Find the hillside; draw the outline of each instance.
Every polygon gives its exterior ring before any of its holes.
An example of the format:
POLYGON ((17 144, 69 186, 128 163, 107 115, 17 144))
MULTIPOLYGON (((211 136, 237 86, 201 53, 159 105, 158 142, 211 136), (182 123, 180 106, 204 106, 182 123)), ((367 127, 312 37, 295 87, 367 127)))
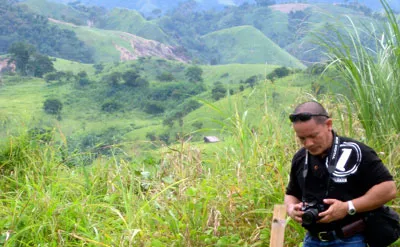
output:
MULTIPOLYGON (((158 9, 166 11, 177 6, 178 2, 173 0, 164 1, 162 0, 152 0, 132 2, 133 1, 123 0, 116 1, 110 0, 82 0, 81 2, 85 4, 94 5, 100 5, 108 8, 121 7, 135 9, 144 13, 151 13, 153 10, 158 9)), ((223 1, 217 0, 204 0, 199 2, 199 8, 203 9, 222 8, 228 6, 239 6, 246 2, 252 4, 256 1, 252 0, 248 1, 240 0, 223 1)), ((311 3, 328 3, 332 4, 343 3, 350 4, 355 2, 366 6, 375 10, 380 10, 382 7, 378 0, 367 0, 349 1, 341 0, 343 1, 331 0, 312 0, 306 2, 311 3)), ((391 1, 392 8, 398 10, 400 9, 400 3, 397 1, 391 1)), ((53 0, 51 1, 64 3, 73 2, 73 0, 53 0)), ((288 3, 288 1, 282 0, 276 0, 275 3, 288 3)))
POLYGON ((20 42, 24 41, 31 44, 40 52, 47 55, 57 57, 84 62, 93 62, 92 53, 93 51, 80 40, 76 36, 74 32, 66 30, 50 24, 47 17, 35 14, 29 10, 26 6, 14 4, 7 0, 2 2, 0 5, 0 55, 7 53, 12 44, 16 42, 20 42))
POLYGON ((202 39, 205 43, 208 49, 213 50, 219 64, 240 63, 255 63, 280 64, 289 67, 304 68, 300 61, 293 57, 265 36, 264 36, 262 32, 251 26, 242 26, 231 28, 218 31, 202 36, 202 39))
POLYGON ((167 34, 164 33, 157 24, 151 22, 144 19, 142 15, 135 11, 125 9, 115 8, 101 18, 96 26, 101 29, 116 30, 127 32, 147 39, 151 39, 163 43, 168 43, 170 39, 167 34))
MULTIPOLYGON (((22 2, 29 8, 56 21, 73 24, 80 27, 73 28, 62 26, 78 34, 77 36, 95 51, 94 62, 115 61, 119 58, 124 60, 138 55, 132 54, 130 41, 119 41, 111 31, 100 34, 103 29, 126 32, 146 39, 160 42, 161 43, 145 42, 140 44, 150 44, 148 54, 154 54, 154 45, 163 44, 164 48, 159 50, 167 50, 167 54, 157 56, 164 57, 171 57, 171 52, 182 58, 206 64, 224 64, 232 62, 249 63, 262 63, 266 56, 270 57, 273 63, 278 65, 295 66, 296 62, 288 62, 288 54, 307 65, 325 60, 324 51, 314 43, 318 37, 335 39, 335 27, 342 32, 351 25, 346 17, 351 17, 352 21, 360 26, 368 26, 372 23, 377 23, 381 20, 381 16, 367 8, 358 5, 344 4, 316 4, 312 3, 302 4, 277 4, 270 6, 257 5, 238 1, 226 8, 218 10, 210 9, 199 11, 199 5, 203 3, 189 2, 182 2, 173 9, 162 14, 157 10, 150 16, 144 16, 136 10, 116 8, 108 10, 92 5, 86 6, 78 2, 72 2, 67 5, 53 3, 49 4, 50 11, 45 8, 47 0, 31 0, 22 2), (227 30, 245 26, 254 28, 245 36, 226 41, 224 38, 232 38, 227 30), (286 52, 273 53, 277 45, 286 52), (98 28, 89 31, 85 26, 98 28), (272 40, 276 45, 268 45, 272 40), (277 54, 282 55, 282 63, 277 54), (251 55, 255 48, 258 52, 251 55), (228 43, 231 50, 226 49, 228 43), (253 34, 255 39, 251 40, 253 34)), ((370 42, 370 37, 362 37, 366 42, 370 42)), ((145 45, 140 49, 147 49, 145 45)))
POLYGON ((88 14, 73 8, 70 6, 62 4, 58 4, 54 2, 43 0, 27 0, 22 3, 29 7, 32 12, 54 19, 61 20, 72 23, 82 25, 87 25, 90 19, 88 14))
MULTIPOLYGON (((185 72, 190 66, 184 63, 155 59, 144 59, 117 64, 105 64, 101 70, 95 71, 93 66, 60 59, 56 59, 55 66, 58 70, 66 72, 71 71, 76 75, 83 70, 87 71, 89 84, 80 85, 78 81, 63 80, 47 83, 41 79, 37 79, 5 77, 0 97, 2 103, 0 109, 1 117, 7 119, 10 124, 23 118, 27 125, 31 127, 51 128, 56 125, 71 143, 71 148, 85 148, 80 146, 87 136, 96 135, 99 142, 111 142, 110 135, 118 137, 115 141, 122 142, 127 140, 145 142, 150 134, 162 138, 168 136, 169 142, 174 142, 174 136, 176 132, 188 133, 198 130, 199 126, 193 123, 202 122, 202 128, 215 128, 213 121, 208 121, 203 119, 205 111, 209 111, 208 106, 196 102, 204 101, 210 103, 214 103, 211 92, 217 80, 233 93, 231 97, 238 98, 245 97, 254 90, 242 82, 253 76, 261 78, 272 71, 277 66, 263 64, 243 65, 239 64, 210 66, 202 66, 204 82, 200 85, 186 80, 185 72), (151 82, 147 89, 136 88, 125 85, 122 80, 116 84, 110 83, 110 76, 116 73, 124 73, 133 69, 137 70, 141 77, 151 82), (58 99, 62 101, 63 107, 60 117, 49 115, 43 111, 43 104, 46 99, 58 99), (146 112, 146 102, 160 102, 166 110, 162 113, 150 114, 146 112), (170 71, 175 79, 169 82, 159 80, 161 74, 166 71, 170 71), (111 111, 101 109, 104 105, 111 103, 119 107, 111 111), (238 90, 242 85, 243 91, 238 90), (183 125, 178 124, 183 120, 183 125), (17 84, 14 80, 20 80, 17 84)), ((264 92, 271 96, 271 85, 264 84, 262 80, 254 84, 259 91, 251 104, 257 105, 257 100, 262 100, 264 92)), ((214 131, 208 131, 194 135, 194 140, 201 140, 203 134, 218 134, 214 131)), ((283 86, 276 92, 273 99, 277 100, 277 93, 283 95, 283 86)), ((6 128, 8 133, 16 130, 12 128, 6 128)), ((226 99, 222 99, 220 104, 226 104, 226 99)), ((304 80, 297 77, 297 83, 304 80)), ((297 95, 292 93, 291 100, 297 95)), ((282 97, 279 102, 286 102, 282 97)), ((213 114, 207 114, 210 118, 213 114)), ((141 143, 144 147, 148 145, 141 143)))
POLYGON ((53 20, 52 21, 53 23, 64 28, 75 32, 78 38, 94 50, 94 58, 97 63, 106 62, 111 62, 133 60, 137 59, 140 57, 146 57, 150 56, 188 62, 190 60, 176 47, 169 46, 153 40, 148 40, 138 36, 129 33, 118 31, 97 29, 86 26, 78 26, 53 20))

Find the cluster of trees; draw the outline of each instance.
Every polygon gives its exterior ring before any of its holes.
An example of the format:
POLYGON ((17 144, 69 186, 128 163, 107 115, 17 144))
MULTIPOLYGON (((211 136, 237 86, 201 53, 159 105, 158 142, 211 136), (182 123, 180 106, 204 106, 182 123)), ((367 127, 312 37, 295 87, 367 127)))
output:
POLYGON ((40 54, 36 50, 32 45, 26 43, 19 42, 12 44, 9 50, 10 56, 11 56, 9 61, 10 63, 15 62, 17 72, 25 77, 27 75, 37 77, 41 77, 45 74, 54 71, 53 63, 48 56, 40 54))
POLYGON ((148 79, 140 75, 137 68, 133 68, 122 72, 113 72, 102 77, 101 81, 105 84, 110 86, 102 93, 105 95, 101 109, 106 112, 113 112, 122 110, 126 107, 139 108, 145 112, 151 114, 160 114, 165 112, 176 111, 171 115, 174 120, 186 114, 195 107, 191 106, 184 106, 185 109, 176 110, 176 106, 184 102, 188 98, 205 91, 206 89, 204 85, 202 76, 203 70, 198 66, 192 66, 185 69, 185 81, 177 81, 171 72, 164 72, 157 76, 157 79, 166 83, 150 85, 148 79))
POLYGON ((266 78, 273 82, 278 78, 282 78, 288 76, 291 72, 288 68, 283 66, 275 69, 270 73, 266 76, 266 78))
POLYGON ((36 48, 40 53, 56 57, 88 63, 93 61, 93 51, 77 38, 75 33, 72 31, 59 28, 57 26, 49 24, 47 17, 31 13, 28 8, 22 5, 17 5, 9 0, 0 0, 0 54, 5 54, 13 43, 23 41, 27 42, 36 48))

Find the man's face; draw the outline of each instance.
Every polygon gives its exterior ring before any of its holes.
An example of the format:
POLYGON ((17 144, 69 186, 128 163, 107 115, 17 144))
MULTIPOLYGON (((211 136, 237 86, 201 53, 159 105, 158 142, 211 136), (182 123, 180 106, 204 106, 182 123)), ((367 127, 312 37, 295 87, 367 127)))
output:
POLYGON ((313 118, 309 120, 304 122, 300 121, 293 123, 293 127, 295 131, 297 136, 304 147, 313 155, 320 155, 324 153, 327 149, 331 147, 332 143, 332 119, 327 119, 324 123, 318 124, 313 118))

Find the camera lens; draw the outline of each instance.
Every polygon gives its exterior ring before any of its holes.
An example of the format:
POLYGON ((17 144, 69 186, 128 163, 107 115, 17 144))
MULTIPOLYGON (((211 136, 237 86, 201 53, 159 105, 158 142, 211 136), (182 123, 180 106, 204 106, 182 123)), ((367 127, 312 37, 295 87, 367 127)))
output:
POLYGON ((302 218, 302 223, 305 225, 309 225, 313 224, 317 221, 318 217, 318 210, 314 208, 309 208, 311 209, 305 210, 303 215, 302 218))

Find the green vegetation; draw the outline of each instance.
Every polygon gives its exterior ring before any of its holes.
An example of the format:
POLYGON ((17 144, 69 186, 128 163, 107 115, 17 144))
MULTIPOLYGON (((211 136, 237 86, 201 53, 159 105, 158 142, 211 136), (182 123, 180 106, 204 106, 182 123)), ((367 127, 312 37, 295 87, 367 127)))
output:
POLYGON ((144 38, 149 39, 155 40, 164 43, 169 43, 169 37, 162 30, 158 25, 147 20, 143 18, 141 14, 136 11, 132 10, 115 8, 109 12, 106 16, 99 20, 99 22, 96 26, 101 29, 116 30, 127 32, 144 38))
POLYGON ((77 25, 85 25, 87 20, 89 16, 82 11, 77 10, 70 6, 55 3, 51 1, 43 0, 27 0, 22 3, 23 5, 27 5, 34 13, 50 17, 54 19, 61 20, 67 22, 73 23, 77 25))
MULTIPOLYGON (((398 94, 399 90, 399 28, 393 15, 389 12, 388 32, 396 35, 379 41, 375 50, 358 42, 358 36, 353 36, 354 45, 324 43, 334 62, 314 66, 304 71, 270 64, 247 64, 205 65, 187 64, 154 58, 142 58, 135 61, 116 63, 81 64, 57 58, 53 65, 56 71, 45 74, 42 79, 8 73, 2 74, 0 96, 0 246, 32 246, 44 243, 53 246, 265 246, 269 243, 273 206, 282 203, 292 155, 300 146, 287 118, 296 103, 315 98, 325 105, 333 117, 338 132, 364 141, 375 148, 398 182, 400 165, 398 94), (203 136, 217 136, 222 141, 212 144, 203 142, 203 136)), ((298 247, 304 234, 302 227, 288 219, 284 245, 298 247)), ((96 36, 86 37, 101 48, 101 42, 117 42, 106 31, 102 40, 100 30, 76 27, 78 33, 94 32, 96 36)), ((237 31, 250 30, 246 26, 237 31)), ((399 206, 399 198, 392 203, 399 206)), ((130 45, 120 40, 120 45, 130 45)))
POLYGON ((42 77, 46 73, 52 72, 55 70, 52 62, 49 57, 37 53, 34 47, 28 44, 22 42, 18 42, 12 44, 9 50, 10 56, 10 62, 15 62, 16 69, 22 76, 29 75, 37 77, 42 77))
MULTIPOLYGON (((363 46, 362 39, 355 26, 353 31, 348 33, 348 37, 352 40, 351 46, 345 43, 343 36, 339 33, 339 38, 343 42, 337 45, 328 39, 324 44, 329 50, 332 57, 333 65, 346 77, 348 87, 351 91, 355 101, 354 106, 362 125, 368 139, 374 140, 382 145, 385 144, 392 145, 392 142, 387 143, 387 139, 400 132, 400 119, 397 117, 400 113, 399 107, 397 107, 400 103, 400 87, 398 80, 400 74, 400 70, 399 66, 400 62, 399 54, 400 50, 400 29, 396 17, 390 9, 388 5, 384 1, 384 5, 388 18, 388 23, 385 29, 384 35, 375 32, 371 34, 375 41, 375 45, 372 47, 363 46)), ((355 25, 351 19, 348 21, 355 25)))
POLYGON ((205 43, 208 48, 215 51, 215 55, 217 58, 218 63, 226 64, 227 63, 259 63, 280 64, 291 67, 303 68, 304 66, 295 58, 280 48, 255 28, 251 26, 242 26, 228 29, 222 30, 208 34, 202 37, 205 43), (222 42, 225 45, 221 46, 222 42))
POLYGON ((44 102, 43 107, 44 111, 49 114, 55 115, 59 115, 61 112, 63 105, 60 100, 56 99, 48 99, 44 102))
POLYGON ((5 54, 13 43, 24 41, 32 45, 41 53, 50 56, 59 57, 82 62, 92 62, 92 52, 82 41, 78 40, 74 32, 66 30, 63 30, 55 26, 49 25, 47 18, 43 16, 31 13, 26 7, 13 4, 7 0, 2 0, 0 6, 0 54, 5 54))
MULTIPOLYGON (((154 14, 155 19, 148 20, 135 10, 117 8, 106 11, 103 7, 87 6, 78 1, 63 5, 43 0, 30 0, 19 4, 15 8, 31 10, 41 15, 36 15, 41 21, 35 23, 46 26, 43 31, 34 34, 35 38, 25 29, 36 30, 37 26, 33 27, 30 21, 33 17, 27 18, 26 26, 17 37, 8 30, 8 36, 3 38, 7 47, 14 41, 26 36, 30 37, 27 41, 37 47, 40 52, 46 55, 67 58, 77 61, 101 63, 118 61, 151 54, 161 44, 155 44, 148 40, 154 40, 173 46, 166 49, 183 60, 191 59, 202 64, 259 63, 275 64, 281 66, 302 68, 307 64, 326 60, 324 54, 325 50, 315 44, 315 36, 320 34, 331 38, 336 36, 333 30, 340 24, 341 31, 350 26, 336 21, 347 16, 351 17, 358 27, 367 26, 372 22, 379 31, 384 22, 381 15, 365 7, 361 8, 355 5, 309 4, 307 8, 286 13, 273 9, 268 1, 256 4, 245 3, 240 6, 232 6, 219 11, 209 9, 200 12, 196 0, 179 3, 177 7, 164 15, 154 14), (135 38, 132 34, 147 38, 139 46, 139 54, 135 53, 131 43, 135 38), (78 38, 80 43, 63 38, 64 33, 74 39, 78 38), (47 16, 57 20, 50 20, 55 25, 48 25, 47 16), (48 41, 48 29, 53 34, 48 41), (66 55, 67 50, 73 50, 73 54, 66 55), (62 29, 62 34, 56 31, 62 29)), ((363 44, 373 45, 373 40, 365 33, 359 32, 363 44)), ((6 23, 11 15, 5 15, 6 23)), ((168 52, 166 58, 172 54, 168 52)))

